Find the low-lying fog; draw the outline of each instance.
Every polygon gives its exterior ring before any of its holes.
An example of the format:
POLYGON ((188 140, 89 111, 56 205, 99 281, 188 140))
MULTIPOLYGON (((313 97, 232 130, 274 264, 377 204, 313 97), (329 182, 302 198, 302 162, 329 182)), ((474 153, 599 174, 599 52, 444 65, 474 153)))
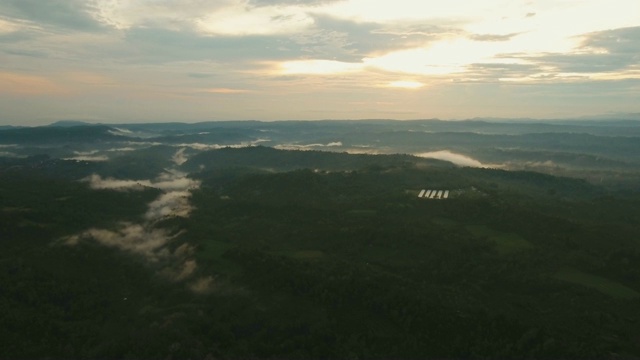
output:
MULTIPOLYGON (((176 247, 173 243, 182 235, 183 231, 173 232, 158 225, 161 221, 173 217, 187 218, 193 209, 190 202, 191 190, 199 188, 200 182, 187 177, 186 173, 172 170, 166 172, 154 179, 134 180, 124 179, 104 178, 97 174, 93 174, 83 180, 93 189, 104 191, 140 191, 149 186, 163 191, 155 200, 149 202, 147 210, 140 220, 124 219, 112 229, 91 228, 63 239, 65 244, 72 246, 84 241, 95 241, 105 246, 114 247, 124 251, 142 256, 150 262, 162 265, 159 273, 175 281, 188 281, 187 286, 195 292, 201 292, 208 291, 213 281, 211 277, 193 278, 198 266, 194 256, 194 247, 187 243, 183 243, 176 247)), ((184 157, 183 151, 179 151, 173 157, 184 157)))
POLYGON ((416 156, 425 158, 429 158, 448 161, 454 164, 459 166, 474 167, 487 167, 491 165, 484 164, 477 160, 465 155, 452 152, 448 150, 442 150, 440 151, 436 151, 420 153, 413 154, 416 156))

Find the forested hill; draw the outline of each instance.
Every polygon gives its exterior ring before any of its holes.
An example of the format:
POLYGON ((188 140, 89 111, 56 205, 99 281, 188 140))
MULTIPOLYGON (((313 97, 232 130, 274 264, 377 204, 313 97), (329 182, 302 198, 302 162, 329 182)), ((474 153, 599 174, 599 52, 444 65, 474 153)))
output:
POLYGON ((97 125, 91 126, 52 127, 16 128, 0 130, 0 144, 36 144, 67 143, 91 143, 107 141, 122 141, 130 139, 116 134, 114 129, 107 126, 97 125))
POLYGON ((322 151, 280 150, 268 147, 256 146, 257 147, 233 148, 225 148, 207 151, 195 155, 182 166, 183 170, 194 172, 204 169, 209 170, 217 168, 240 167, 250 167, 268 170, 276 170, 280 171, 309 168, 328 170, 347 170, 373 166, 396 166, 404 164, 452 167, 448 162, 432 159, 425 159, 409 155, 396 154, 390 155, 348 154, 322 151))
MULTIPOLYGON (((191 125, 69 126, 0 130, 0 241, 0 359, 289 359, 558 358, 623 359, 640 358, 640 187, 639 148, 633 137, 577 133, 525 133, 532 127, 506 124, 504 134, 474 134, 472 126, 499 129, 500 125, 473 122, 468 131, 420 131, 420 122, 389 123, 380 121, 345 125, 335 122, 254 124, 191 125)), ((461 124, 436 123, 427 125, 463 129, 461 124)))

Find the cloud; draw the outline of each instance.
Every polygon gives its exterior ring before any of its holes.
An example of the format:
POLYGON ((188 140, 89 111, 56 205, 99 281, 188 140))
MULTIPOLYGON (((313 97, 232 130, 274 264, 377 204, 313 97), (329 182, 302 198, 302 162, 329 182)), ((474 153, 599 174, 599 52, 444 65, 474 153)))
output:
POLYGON ((192 143, 184 143, 173 145, 179 147, 186 147, 191 148, 195 150, 213 150, 225 148, 241 148, 259 145, 261 143, 271 141, 268 139, 261 138, 251 141, 242 142, 238 144, 221 145, 217 144, 192 143))
MULTIPOLYGON (((0 96, 4 122, 25 124, 44 123, 57 118, 90 117, 106 122, 143 121, 183 121, 266 119, 294 119, 392 117, 396 118, 486 116, 554 116, 568 109, 556 100, 565 82, 578 82, 589 89, 592 98, 604 87, 595 82, 640 78, 637 59, 640 4, 637 0, 529 1, 516 3, 505 0, 477 1, 398 0, 374 2, 366 0, 8 0, 0 2, 0 96), (547 89, 535 91, 546 94, 526 103, 507 89, 498 94, 492 87, 496 82, 507 86, 544 84, 547 89), (400 80, 425 84, 430 96, 418 100, 400 87, 383 86, 400 80), (392 102, 383 109, 353 104, 392 102), (478 98, 473 105, 460 106, 460 99, 478 98)), ((571 115, 617 110, 638 112, 636 85, 615 92, 624 102, 593 107, 590 100, 575 101, 571 115)))
POLYGON ((591 74, 598 75, 602 78, 608 77, 603 73, 616 73, 611 77, 633 77, 633 72, 626 72, 630 70, 640 71, 640 66, 638 60, 638 54, 640 54, 640 27, 630 27, 584 34, 580 36, 581 42, 573 51, 564 53, 545 53, 536 55, 522 54, 512 54, 513 59, 523 60, 535 65, 540 70, 529 74, 534 80, 536 75, 552 75, 556 78, 560 79, 583 74, 587 75, 591 74))
POLYGON ((193 143, 181 143, 183 144, 178 144, 175 146, 183 147, 187 147, 191 148, 195 150, 211 150, 220 149, 225 147, 227 146, 217 144, 213 144, 193 143))
MULTIPOLYGON (((305 14, 305 26, 285 34, 275 31, 267 31, 268 26, 255 26, 256 31, 248 31, 252 26, 239 26, 245 32, 241 36, 233 31, 217 31, 213 29, 204 32, 192 22, 202 18, 204 14, 211 13, 235 24, 238 20, 228 14, 220 13, 221 9, 238 7, 230 2, 225 5, 210 7, 200 1, 191 1, 184 5, 169 1, 152 6, 123 1, 118 7, 119 11, 146 15, 109 15, 110 10, 105 5, 100 8, 103 17, 121 18, 129 16, 130 20, 113 20, 127 23, 119 34, 110 35, 111 42, 95 47, 83 56, 97 56, 137 62, 159 62, 164 63, 177 61, 212 60, 223 62, 233 61, 237 67, 239 61, 293 59, 303 57, 310 57, 329 60, 356 61, 373 52, 404 48, 409 44, 418 45, 444 30, 434 26, 400 23, 394 25, 356 22, 337 18, 327 14, 309 12, 298 6, 277 6, 253 8, 241 10, 258 17, 258 12, 268 9, 274 13, 266 17, 275 21, 292 21, 284 11, 293 11, 297 14, 305 14), (191 23, 191 26, 170 26, 177 21, 182 24, 191 23), (155 21, 145 20, 153 17, 155 21), (164 17, 173 14, 171 18, 164 17)), ((223 26, 222 21, 211 21, 210 26, 223 26)), ((81 46, 73 51, 84 51, 81 46)))
POLYGON ((93 162, 102 162, 107 161, 110 159, 106 156, 102 155, 95 156, 87 155, 80 155, 72 157, 64 158, 64 160, 86 161, 93 162))
POLYGON ((448 35, 456 31, 450 28, 419 23, 409 23, 403 22, 388 24, 383 24, 372 22, 361 22, 340 18, 325 14, 314 14, 314 26, 303 32, 291 35, 291 39, 300 47, 299 51, 302 56, 317 59, 347 62, 359 62, 365 57, 400 49, 422 46, 448 35))
POLYGON ((195 251, 194 247, 186 243, 184 243, 176 248, 173 253, 173 255, 179 258, 185 258, 190 257, 194 255, 195 251))
POLYGON ((477 41, 506 41, 510 40, 515 36, 519 35, 519 33, 512 33, 510 34, 506 34, 502 35, 498 34, 473 34, 468 37, 471 39, 477 41))
MULTIPOLYGON (((197 61, 204 60, 225 63, 235 63, 234 69, 241 63, 259 60, 264 61, 285 59, 299 56, 299 47, 288 36, 266 35, 257 35, 235 36, 229 35, 209 36, 190 30, 179 31, 163 28, 146 27, 144 28, 133 28, 125 32, 125 38, 127 51, 125 55, 135 48, 139 50, 133 59, 144 62, 158 62, 163 63, 179 61, 197 61)), ((113 57, 113 53, 106 56, 113 57)))
POLYGON ((638 55, 640 52, 640 26, 636 26, 596 32, 584 35, 584 40, 582 44, 582 48, 588 48, 603 49, 611 53, 638 55))
POLYGON ((362 71, 363 65, 359 63, 351 63, 329 60, 299 60, 295 61, 291 61, 282 63, 280 73, 285 75, 296 74, 303 74, 326 75, 349 73, 362 71))
POLYGON ((117 148, 109 149, 106 151, 113 152, 126 152, 135 151, 138 149, 131 147, 124 147, 122 148, 117 148))
POLYGON ((210 89, 206 89, 202 90, 202 92, 216 94, 242 94, 247 93, 252 91, 248 90, 241 89, 221 88, 208 88, 210 89))
POLYGON ((176 177, 164 180, 160 177, 153 182, 151 182, 151 186, 165 191, 181 191, 193 189, 198 188, 201 182, 185 177, 176 177))
MULTIPOLYGON (((119 224, 117 229, 112 230, 92 228, 75 235, 61 239, 63 243, 69 246, 74 246, 83 241, 94 241, 104 246, 115 248, 125 252, 141 256, 151 263, 162 264, 162 268, 157 272, 172 281, 184 281, 192 277, 198 269, 197 261, 193 259, 194 247, 184 242, 172 252, 169 245, 177 240, 183 232, 172 234, 165 229, 155 228, 150 223, 138 224, 124 222, 119 224)), ((188 285, 193 292, 204 292, 210 289, 211 281, 200 278, 188 285)))
POLYGON ((260 6, 272 6, 293 5, 318 6, 338 2, 343 0, 249 0, 249 5, 260 6))
POLYGON ((205 294, 213 290, 214 283, 214 279, 211 275, 206 277, 202 277, 196 280, 189 284, 189 289, 194 292, 197 293, 201 294, 205 294))
POLYGON ((5 93, 28 96, 37 95, 62 95, 68 93, 68 90, 62 86, 48 78, 43 76, 6 72, 0 72, 0 93, 5 93))
POLYGON ((96 8, 91 1, 83 0, 3 0, 0 4, 0 13, 19 19, 31 21, 41 25, 48 25, 67 29, 85 31, 95 31, 103 29, 101 23, 95 19, 91 12, 96 12, 96 8))
POLYGON ((318 143, 308 144, 281 144, 274 146, 274 148, 284 150, 313 150, 318 148, 333 147, 342 147, 343 143, 339 141, 334 141, 336 142, 332 142, 325 144, 318 143))
POLYGON ((198 30, 215 35, 260 35, 283 34, 291 34, 304 30, 313 24, 313 18, 307 13, 303 7, 293 6, 273 6, 247 7, 241 4, 234 6, 230 6, 213 13, 204 16, 197 20, 198 30))
POLYGON ((420 82, 414 81, 401 80, 397 81, 394 81, 387 84, 386 86, 391 87, 399 88, 412 89, 417 89, 422 87, 426 84, 420 82))
POLYGON ((165 173, 153 180, 119 180, 111 178, 103 178, 97 174, 93 174, 82 181, 88 182, 91 189, 103 189, 123 191, 128 190, 143 190, 147 187, 152 187, 165 191, 159 197, 150 203, 144 217, 147 221, 154 222, 171 216, 184 217, 188 217, 192 209, 189 200, 191 194, 190 190, 200 187, 200 182, 186 177, 186 174, 175 171, 165 173))
POLYGON ((119 229, 115 230, 111 230, 91 228, 79 234, 66 238, 67 244, 75 244, 83 240, 92 239, 103 245, 118 248, 125 251, 141 255, 152 261, 156 261, 160 258, 168 256, 169 252, 164 248, 175 236, 170 235, 166 230, 150 228, 142 224, 120 223, 119 229))
POLYGON ((9 54, 23 56, 28 57, 43 58, 47 57, 47 53, 42 51, 20 48, 12 48, 8 47, 8 44, 12 44, 12 45, 24 43, 26 41, 35 39, 34 38, 33 32, 29 31, 22 30, 7 32, 4 33, 0 32, 0 43, 3 43, 5 48, 2 50, 5 54, 9 54))
MULTIPOLYGON (((189 201, 191 193, 187 190, 199 186, 199 182, 186 178, 186 174, 174 172, 164 174, 154 181, 142 181, 143 183, 155 186, 165 191, 149 204, 142 223, 122 222, 116 225, 115 229, 107 229, 91 228, 80 233, 62 238, 63 243, 71 246, 76 245, 82 241, 95 241, 105 246, 112 247, 141 256, 151 262, 160 263, 165 267, 158 272, 173 281, 184 281, 194 276, 198 267, 196 261, 192 258, 194 254, 194 247, 184 242, 172 251, 171 246, 185 231, 172 232, 157 226, 158 222, 169 217, 188 217, 193 208, 189 201)), ((143 185, 138 181, 103 179, 97 175, 93 175, 87 180, 95 188, 120 189, 140 189, 143 185)), ((209 289, 210 281, 200 279, 188 286, 195 292, 201 292, 209 289)))
POLYGON ((385 152, 377 149, 357 148, 349 148, 351 149, 346 149, 345 152, 349 154, 366 154, 370 155, 385 154, 385 152))
POLYGON ((161 195, 155 200, 149 204, 149 207, 144 217, 150 221, 156 221, 167 217, 171 217, 175 216, 180 217, 188 217, 192 209, 189 200, 191 193, 187 191, 172 191, 161 195))
POLYGON ((88 151, 74 151, 73 153, 80 156, 86 156, 93 155, 99 152, 99 150, 92 150, 88 151))
POLYGON ((315 59, 334 60, 346 62, 357 62, 370 55, 410 47, 423 45, 450 31, 434 26, 426 26, 422 24, 381 24, 369 22, 357 22, 352 20, 342 19, 328 15, 314 14, 315 23, 313 27, 304 32, 292 35, 292 39, 301 46, 300 51, 301 55, 315 59))
POLYGON ((186 30, 193 29, 195 20, 201 18, 205 15, 217 12, 231 6, 236 6, 242 2, 235 0, 164 0, 156 1, 122 0, 113 1, 101 0, 94 0, 99 13, 99 17, 103 23, 120 30, 126 30, 138 27, 167 27, 173 30, 186 30))
POLYGON ((181 148, 173 155, 172 160, 176 165, 181 165, 187 161, 188 160, 184 153, 186 149, 187 148, 181 148))
POLYGON ((0 34, 12 33, 12 32, 16 31, 19 27, 18 25, 13 22, 8 21, 4 19, 0 18, 0 34))
POLYGON ((211 78, 216 76, 216 74, 204 73, 188 73, 187 76, 190 77, 200 79, 204 79, 211 78))
POLYGON ((0 151, 0 157, 8 157, 17 158, 21 158, 28 157, 25 155, 21 155, 11 152, 4 151, 0 151))
POLYGON ((133 132, 126 130, 127 131, 123 131, 123 129, 113 128, 116 130, 108 130, 108 133, 119 136, 131 136, 133 132))
POLYGON ((594 73, 607 72, 626 69, 629 65, 636 64, 632 56, 617 54, 600 54, 595 53, 591 54, 552 54, 527 58, 530 60, 536 62, 541 66, 552 67, 554 73, 594 73))
MULTIPOLYGON (((69 246, 74 246, 83 241, 95 241, 101 245, 118 249, 122 251, 138 255, 153 263, 161 263, 164 267, 158 271, 167 278, 173 281, 183 281, 189 279, 195 274, 198 267, 196 260, 192 258, 194 254, 194 247, 184 242, 172 252, 169 245, 176 240, 183 233, 170 234, 167 230, 155 228, 149 224, 136 224, 125 222, 119 224, 117 229, 112 230, 92 228, 77 234, 62 239, 63 243, 69 246)), ((199 288, 192 290, 196 292, 208 289, 208 282, 200 284, 199 288)))
POLYGON ((145 187, 150 187, 152 183, 148 180, 120 180, 112 178, 103 178, 97 174, 93 174, 83 180, 83 181, 88 182, 90 187, 93 189, 125 190, 144 190, 145 187))
POLYGON ((124 191, 129 190, 143 190, 147 187, 151 187, 166 191, 185 191, 199 187, 200 183, 199 181, 187 178, 184 173, 175 172, 166 173, 153 180, 126 180, 110 178, 103 178, 97 174, 93 174, 82 180, 88 182, 91 189, 103 189, 124 191))
POLYGON ((502 79, 520 79, 544 73, 544 69, 541 65, 533 64, 509 63, 473 63, 465 67, 465 73, 459 78, 454 80, 460 82, 498 82, 502 79))
POLYGON ((197 268, 197 263, 195 260, 191 259, 187 260, 180 266, 179 271, 175 276, 175 279, 179 281, 190 277, 194 273, 197 268))
POLYGON ((440 151, 420 153, 413 154, 419 157, 436 159, 448 161, 454 164, 459 166, 470 167, 484 167, 486 166, 479 161, 468 156, 452 152, 448 150, 444 150, 440 151))

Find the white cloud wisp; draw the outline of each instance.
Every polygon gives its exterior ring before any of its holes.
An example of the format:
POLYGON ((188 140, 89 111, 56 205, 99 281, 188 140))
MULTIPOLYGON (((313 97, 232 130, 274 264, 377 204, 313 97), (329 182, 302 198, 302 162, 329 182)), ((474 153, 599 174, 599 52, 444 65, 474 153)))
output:
MULTIPOLYGON (((160 273, 175 281, 185 281, 192 278, 197 269, 197 262, 193 257, 194 251, 193 247, 185 242, 172 251, 170 245, 176 241, 184 231, 172 232, 165 228, 158 226, 159 222, 174 217, 187 218, 194 207, 189 202, 191 195, 190 190, 197 189, 201 182, 187 178, 186 174, 175 171, 166 173, 154 180, 118 180, 110 178, 103 178, 95 174, 84 180, 91 188, 96 189, 118 191, 131 191, 142 190, 146 187, 154 187, 163 191, 157 198, 148 204, 148 208, 141 223, 126 221, 120 223, 113 229, 90 228, 80 233, 63 238, 63 242, 68 245, 75 245, 82 241, 87 241, 91 240, 103 245, 141 256, 153 263, 165 264, 160 273)), ((192 291, 197 292, 203 292, 204 283, 192 291)), ((195 280, 189 287, 195 284, 199 284, 201 280, 195 280)), ((212 281, 204 282, 210 285, 212 281)))

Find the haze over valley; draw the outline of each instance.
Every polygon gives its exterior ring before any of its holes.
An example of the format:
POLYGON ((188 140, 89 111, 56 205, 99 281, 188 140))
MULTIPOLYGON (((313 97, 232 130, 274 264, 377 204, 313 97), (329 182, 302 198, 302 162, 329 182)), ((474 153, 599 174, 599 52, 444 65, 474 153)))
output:
POLYGON ((13 127, 0 130, 0 191, 2 243, 3 322, 2 347, 8 357, 138 358, 335 357, 566 357, 639 356, 636 338, 640 274, 634 265, 640 258, 637 223, 640 219, 640 123, 633 121, 414 121, 364 120, 360 121, 163 123, 100 125, 65 121, 42 127, 13 127))
POLYGON ((479 358, 640 359, 640 18, 639 0, 375 0, 1 0, 0 5, 0 359, 456 359, 479 358))

